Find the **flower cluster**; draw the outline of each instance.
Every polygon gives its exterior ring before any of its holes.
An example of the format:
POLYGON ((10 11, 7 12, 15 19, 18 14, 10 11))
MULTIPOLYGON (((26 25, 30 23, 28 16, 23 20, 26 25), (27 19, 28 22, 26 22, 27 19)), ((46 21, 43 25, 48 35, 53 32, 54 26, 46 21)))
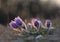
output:
POLYGON ((25 24, 23 20, 18 16, 19 17, 17 17, 9 23, 10 27, 15 28, 13 29, 22 28, 20 27, 24 28, 29 31, 29 28, 31 31, 31 28, 38 30, 38 29, 48 27, 48 28, 51 27, 52 23, 51 24, 51 20, 47 19, 45 22, 45 26, 43 26, 43 24, 40 20, 35 18, 31 19, 31 23, 29 23, 25 24))
MULTIPOLYGON (((18 17, 15 18, 13 22, 13 20, 8 24, 13 28, 18 28, 19 25, 20 27, 23 23, 22 19, 18 16, 18 17)), ((42 22, 40 20, 36 19, 32 19, 31 21, 33 22, 31 22, 34 26, 39 27, 37 26, 42 26, 42 22)), ((45 22, 45 25, 48 27, 50 27, 52 23, 51 22, 51 21, 47 19, 45 22)))
MULTIPOLYGON (((14 32, 15 31, 21 32, 16 35, 23 33, 22 34, 22 35, 27 33, 37 35, 38 34, 40 35, 36 37, 36 39, 41 37, 41 35, 45 35, 50 33, 53 34, 53 31, 52 32, 49 30, 52 30, 55 28, 51 29, 48 28, 52 27, 52 23, 51 20, 47 19, 45 21, 45 25, 43 25, 42 21, 36 18, 32 18, 30 22, 26 23, 18 16, 19 17, 17 17, 13 20, 11 20, 11 22, 9 24, 10 27, 13 28, 14 32), (25 28, 25 29, 24 30, 24 28, 25 28)), ((26 19, 26 21, 27 21, 27 20, 26 19)))

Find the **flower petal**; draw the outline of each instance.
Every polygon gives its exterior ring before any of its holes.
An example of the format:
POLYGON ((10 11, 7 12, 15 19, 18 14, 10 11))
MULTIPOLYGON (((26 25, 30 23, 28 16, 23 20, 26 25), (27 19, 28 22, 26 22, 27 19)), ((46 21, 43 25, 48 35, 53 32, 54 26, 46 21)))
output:
POLYGON ((14 19, 17 25, 21 26, 22 24, 22 22, 20 18, 18 17, 17 17, 14 19))
POLYGON ((12 21, 9 23, 10 27, 14 28, 18 28, 18 24, 17 26, 16 22, 12 21))

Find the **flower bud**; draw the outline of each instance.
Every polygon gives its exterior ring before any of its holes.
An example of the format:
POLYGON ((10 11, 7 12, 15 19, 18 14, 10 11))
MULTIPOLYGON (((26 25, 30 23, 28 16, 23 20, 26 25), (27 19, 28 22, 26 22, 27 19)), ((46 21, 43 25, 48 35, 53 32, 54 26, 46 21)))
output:
POLYGON ((51 24, 51 20, 47 19, 45 22, 46 27, 49 27, 47 28, 51 27, 52 23, 51 24))

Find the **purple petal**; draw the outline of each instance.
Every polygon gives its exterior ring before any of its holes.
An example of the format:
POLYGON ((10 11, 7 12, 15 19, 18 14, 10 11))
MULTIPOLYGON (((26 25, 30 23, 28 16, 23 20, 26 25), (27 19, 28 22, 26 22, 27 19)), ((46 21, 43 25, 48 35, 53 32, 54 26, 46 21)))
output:
POLYGON ((39 24, 38 21, 35 21, 34 24, 36 26, 40 25, 39 24))
POLYGON ((13 26, 11 27, 18 28, 17 24, 15 23, 10 24, 13 26))
POLYGON ((21 26, 23 21, 22 20, 19 16, 14 19, 17 25, 21 26))
POLYGON ((17 26, 18 25, 21 26, 22 24, 22 20, 21 22, 18 18, 16 21, 17 26))
POLYGON ((14 28, 18 28, 18 25, 13 21, 12 21, 9 23, 10 27, 14 28))

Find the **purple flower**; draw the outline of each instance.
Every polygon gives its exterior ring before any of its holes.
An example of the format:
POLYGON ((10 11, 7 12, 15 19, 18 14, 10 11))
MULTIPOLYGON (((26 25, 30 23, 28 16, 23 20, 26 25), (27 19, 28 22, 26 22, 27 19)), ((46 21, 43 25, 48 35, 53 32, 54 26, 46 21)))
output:
POLYGON ((22 19, 21 21, 20 17, 17 17, 14 19, 17 25, 21 26, 22 24, 22 19))
POLYGON ((39 24, 37 20, 36 22, 35 20, 34 25, 38 27, 39 24))
POLYGON ((12 21, 9 23, 10 27, 14 28, 18 28, 18 24, 17 26, 16 22, 12 21))
POLYGON ((45 23, 46 23, 47 27, 50 27, 51 26, 51 22, 48 18, 45 23))
POLYGON ((39 24, 38 19, 33 19, 33 23, 37 28, 39 24))

